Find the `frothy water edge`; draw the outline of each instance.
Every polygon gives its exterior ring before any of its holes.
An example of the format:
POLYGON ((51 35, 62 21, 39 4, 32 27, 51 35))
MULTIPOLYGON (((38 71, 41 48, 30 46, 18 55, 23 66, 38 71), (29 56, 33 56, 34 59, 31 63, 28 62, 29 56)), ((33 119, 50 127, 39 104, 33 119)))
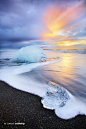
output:
MULTIPOLYGON (((7 83, 15 88, 19 89, 23 91, 29 92, 37 95, 41 97, 44 97, 46 95, 48 87, 50 86, 48 85, 36 82, 33 82, 35 81, 30 79, 32 78, 28 78, 28 81, 27 78, 23 78, 20 73, 29 72, 35 68, 45 65, 46 65, 59 62, 61 61, 61 59, 60 57, 57 61, 49 62, 36 63, 30 64, 19 66, 15 66, 15 68, 13 67, 8 67, 4 69, 0 69, 2 70, 0 72, 1 76, 0 80, 7 82, 7 83)), ((56 115, 63 119, 69 119, 74 117, 79 114, 85 114, 86 116, 86 105, 80 101, 72 95, 67 91, 70 97, 70 100, 64 105, 66 106, 60 107, 55 106, 54 108, 56 115)), ((44 105, 42 105, 46 108, 49 108, 44 105)))

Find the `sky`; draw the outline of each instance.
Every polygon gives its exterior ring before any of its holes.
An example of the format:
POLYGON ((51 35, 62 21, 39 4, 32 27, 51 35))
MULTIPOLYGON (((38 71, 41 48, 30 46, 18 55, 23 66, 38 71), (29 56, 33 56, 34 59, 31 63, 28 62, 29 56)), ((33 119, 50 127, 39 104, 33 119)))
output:
POLYGON ((0 40, 1 48, 7 48, 16 47, 20 46, 20 47, 28 45, 37 45, 49 45, 50 42, 56 46, 62 46, 81 45, 86 45, 86 1, 84 0, 0 0, 0 40))

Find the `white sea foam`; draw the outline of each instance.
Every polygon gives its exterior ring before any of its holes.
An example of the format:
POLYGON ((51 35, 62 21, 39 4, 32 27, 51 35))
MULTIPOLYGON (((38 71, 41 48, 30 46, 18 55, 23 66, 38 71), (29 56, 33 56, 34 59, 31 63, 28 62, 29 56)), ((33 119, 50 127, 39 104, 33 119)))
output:
MULTIPOLYGON (((20 89, 20 90, 35 94, 43 98, 45 97, 47 92, 48 92, 49 86, 49 84, 45 84, 45 83, 38 82, 30 76, 24 76, 23 73, 27 72, 31 72, 31 70, 33 70, 38 67, 42 67, 41 66, 50 64, 60 62, 61 60, 61 58, 59 58, 59 59, 52 62, 45 62, 37 63, 25 64, 18 66, 13 66, 7 67, 7 66, 0 69, 0 80, 7 82, 7 83, 15 88, 20 89)), ((66 90, 68 94, 70 99, 65 103, 65 105, 59 107, 58 105, 57 107, 57 101, 54 101, 54 107, 49 107, 49 105, 46 106, 42 101, 44 107, 53 110, 51 109, 55 110, 56 115, 61 118, 64 119, 69 119, 74 117, 79 114, 85 114, 86 116, 86 104, 82 102, 75 97, 69 92, 66 90)), ((52 97, 50 100, 49 98, 47 104, 50 103, 49 101, 51 101, 52 97)), ((58 78, 57 79, 58 81, 58 78)))
POLYGON ((56 107, 55 110, 56 115, 63 119, 69 119, 74 117, 79 114, 86 115, 86 104, 80 101, 73 96, 71 94, 70 97, 71 99, 67 102, 65 106, 60 108, 56 107))
POLYGON ((14 70, 13 70, 15 74, 20 74, 26 72, 28 72, 32 70, 37 67, 50 64, 56 63, 61 61, 62 60, 61 56, 58 60, 51 62, 50 62, 37 63, 25 64, 21 66, 16 66, 14 70))
POLYGON ((51 62, 35 63, 27 64, 19 66, 15 66, 5 67, 0 70, 0 80, 2 80, 6 82, 12 86, 18 89, 32 93, 36 94, 36 95, 43 96, 45 94, 45 92, 43 92, 43 90, 45 91, 44 87, 46 87, 46 85, 44 86, 45 85, 40 83, 40 84, 37 83, 36 85, 36 81, 34 84, 34 80, 31 80, 33 79, 26 77, 24 77, 20 74, 27 72, 29 72, 35 68, 41 66, 49 64, 56 63, 62 60, 61 59, 60 57, 58 60, 51 62), (42 91, 43 93, 43 95, 42 95, 42 91), (37 88, 34 88, 35 87, 37 88))
MULTIPOLYGON (((23 67, 23 65, 21 69, 19 67, 19 72, 17 67, 17 72, 15 72, 16 66, 15 68, 13 67, 5 68, 1 70, 0 74, 1 76, 0 75, 0 80, 2 80, 6 82, 15 88, 19 89, 20 90, 35 94, 39 96, 44 98, 44 97, 46 94, 48 90, 49 85, 47 84, 45 84, 37 82, 31 78, 27 76, 27 77, 22 76, 22 74, 19 74, 23 67)), ((54 109, 55 110, 55 114, 59 117, 63 119, 69 119, 74 117, 79 114, 85 114, 86 116, 86 105, 82 102, 81 102, 72 95, 67 91, 69 95, 70 98, 63 107, 58 107, 56 102, 55 104, 55 100, 54 102, 54 108, 50 107, 52 108, 48 108, 50 106, 45 106, 43 103, 43 107, 45 108, 52 109, 50 110, 54 109)), ((32 69, 32 65, 30 70, 30 66, 29 68, 30 64, 28 64, 27 69, 23 71, 21 73, 26 71, 26 70, 29 71, 33 70, 35 66, 36 69, 36 65, 35 62, 32 69)), ((38 63, 37 63, 38 64, 37 67, 43 65, 47 64, 45 63, 39 65, 38 63)), ((52 100, 47 100, 50 101, 52 100)), ((48 103, 50 103, 49 101, 48 103)))

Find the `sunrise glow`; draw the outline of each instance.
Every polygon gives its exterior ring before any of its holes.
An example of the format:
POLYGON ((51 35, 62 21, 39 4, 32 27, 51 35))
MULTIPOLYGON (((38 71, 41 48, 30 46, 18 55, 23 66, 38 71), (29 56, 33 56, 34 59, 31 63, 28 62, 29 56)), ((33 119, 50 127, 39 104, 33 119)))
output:
POLYGON ((65 41, 53 42, 57 45, 61 46, 65 46, 78 45, 85 45, 86 43, 86 41, 70 41, 72 40, 68 41, 70 40, 66 41, 68 40, 65 41))
POLYGON ((79 21, 81 17, 83 17, 84 14, 85 16, 85 7, 83 7, 81 2, 77 3, 79 4, 76 3, 64 9, 65 8, 59 7, 57 4, 56 6, 54 5, 50 8, 48 10, 45 15, 44 14, 43 20, 45 24, 47 29, 45 31, 42 36, 42 39, 45 40, 64 40, 60 42, 59 43, 60 46, 62 44, 67 46, 72 45, 81 44, 86 43, 86 40, 84 40, 84 42, 80 40, 79 42, 78 38, 77 36, 76 42, 74 38, 77 34, 81 32, 83 27, 83 23, 81 26, 78 21, 79 21), (80 27, 80 30, 77 31, 77 29, 79 29, 80 27), (75 41, 72 41, 73 40, 75 41))

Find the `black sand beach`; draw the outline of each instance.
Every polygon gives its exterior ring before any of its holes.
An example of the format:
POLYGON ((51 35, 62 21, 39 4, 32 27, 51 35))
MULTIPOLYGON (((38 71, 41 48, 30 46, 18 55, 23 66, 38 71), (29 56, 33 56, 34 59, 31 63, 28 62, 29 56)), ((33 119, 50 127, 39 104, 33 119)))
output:
POLYGON ((0 82, 0 123, 1 129, 86 129, 86 116, 84 115, 79 115, 74 118, 68 120, 64 120, 60 118, 59 118, 55 115, 54 111, 50 110, 44 109, 41 103, 41 98, 35 95, 18 90, 13 88, 7 84, 1 81, 0 82))

